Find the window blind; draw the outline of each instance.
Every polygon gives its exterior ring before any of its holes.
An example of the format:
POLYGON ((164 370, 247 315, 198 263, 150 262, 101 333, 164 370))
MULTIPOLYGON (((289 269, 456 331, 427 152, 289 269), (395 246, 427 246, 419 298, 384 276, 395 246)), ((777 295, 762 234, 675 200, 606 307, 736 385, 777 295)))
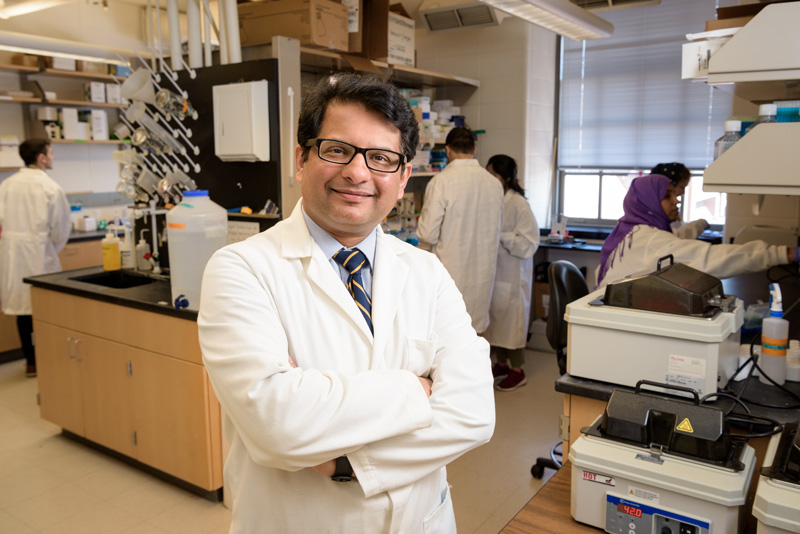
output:
POLYGON ((705 21, 716 18, 715 8, 725 5, 735 5, 735 1, 705 0, 662 0, 661 4, 599 13, 615 26, 614 34, 610 38, 580 42, 564 38, 561 89, 559 159, 559 167, 619 167, 648 169, 660 162, 678 161, 691 168, 704 169, 713 159, 713 143, 723 132, 725 119, 730 115, 733 88, 714 88, 703 81, 681 80, 681 56, 686 34, 705 31, 705 21))

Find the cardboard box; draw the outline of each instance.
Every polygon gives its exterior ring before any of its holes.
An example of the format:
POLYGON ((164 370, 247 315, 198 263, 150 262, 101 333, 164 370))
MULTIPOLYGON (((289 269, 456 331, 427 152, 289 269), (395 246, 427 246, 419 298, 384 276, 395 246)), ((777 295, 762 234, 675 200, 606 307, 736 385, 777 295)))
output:
POLYGON ((363 30, 364 38, 362 54, 370 58, 393 64, 403 65, 413 67, 415 63, 415 47, 414 40, 415 22, 407 14, 400 3, 389 7, 389 0, 366 0, 364 7, 364 23, 363 30))
POLYGON ((78 110, 75 108, 63 108, 59 111, 61 126, 62 124, 62 135, 64 139, 81 139, 79 129, 78 110))
POLYGON ((5 167, 9 168, 14 167, 21 167, 26 166, 19 155, 19 141, 17 137, 12 135, 0 135, 0 167, 5 167))
POLYGON ((108 65, 107 63, 88 61, 78 60, 76 64, 78 71, 90 73, 104 74, 108 74, 108 65))
POLYGON ((76 59, 71 59, 59 57, 46 57, 45 59, 46 67, 54 69, 61 70, 76 71, 76 59))
POLYGON ((742 17, 706 21, 705 31, 709 31, 728 28, 736 28, 744 26, 754 17, 752 16, 746 16, 742 17))
POLYGON ((106 103, 105 83, 101 82, 86 82, 84 85, 84 96, 87 101, 98 103, 106 103))
POLYGON ((118 104, 122 103, 121 90, 121 85, 114 83, 106 83, 105 88, 106 102, 118 104))
POLYGON ((723 44, 729 40, 729 38, 723 39, 713 39, 682 44, 682 79, 686 79, 703 78, 708 76, 709 59, 723 44))
POLYGON ((16 65, 25 66, 38 68, 40 65, 40 56, 20 53, 14 53, 11 58, 11 64, 16 65))
POLYGON ((108 117, 106 111, 102 110, 91 110, 90 114, 91 132, 91 136, 92 140, 108 140, 109 138, 108 117))
POLYGON ((342 4, 327 0, 270 0, 261 2, 249 2, 238 5, 240 40, 242 46, 247 46, 270 43, 273 36, 280 35, 298 39, 303 46, 317 46, 347 52, 349 44, 348 31, 348 8, 342 4))
POLYGON ((363 6, 364 0, 342 0, 342 4, 348 6, 348 30, 349 40, 348 51, 351 53, 360 53, 363 49, 363 6))
POLYGON ((548 315, 549 305, 549 283, 543 282, 535 282, 534 285, 535 311, 535 317, 537 318, 546 319, 548 315))

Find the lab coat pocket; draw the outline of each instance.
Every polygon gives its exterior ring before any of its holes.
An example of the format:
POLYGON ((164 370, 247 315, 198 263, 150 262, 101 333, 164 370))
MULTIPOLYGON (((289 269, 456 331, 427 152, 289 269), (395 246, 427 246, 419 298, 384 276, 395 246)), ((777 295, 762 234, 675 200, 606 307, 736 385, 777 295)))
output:
POLYGON ((437 342, 435 339, 425 340, 408 338, 406 346, 406 360, 403 367, 418 376, 428 376, 432 368, 436 352, 436 346, 437 342))
POLYGON ((502 310, 506 308, 511 304, 512 296, 512 283, 506 282, 496 281, 493 288, 491 303, 492 310, 502 310))
POLYGON ((444 497, 441 504, 423 521, 423 532, 426 534, 455 534, 457 530, 456 528, 455 519, 449 484, 443 490, 444 497))

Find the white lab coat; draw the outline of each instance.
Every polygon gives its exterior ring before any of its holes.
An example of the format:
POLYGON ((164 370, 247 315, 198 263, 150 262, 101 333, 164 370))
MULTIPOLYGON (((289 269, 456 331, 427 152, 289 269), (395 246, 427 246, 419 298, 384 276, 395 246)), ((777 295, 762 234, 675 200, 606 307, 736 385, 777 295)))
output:
POLYGON ((540 241, 539 229, 529 204, 523 196, 509 188, 504 197, 503 228, 500 238, 496 275, 490 310, 490 323, 483 336, 491 345, 511 349, 523 348, 526 344, 530 314, 531 292, 533 273, 533 256, 537 249, 540 241))
POLYGON ((0 303, 3 313, 9 315, 32 315, 32 310, 29 284, 22 283, 24 277, 61 271, 61 266, 57 254, 67 243, 70 233, 70 208, 63 189, 42 170, 24 167, 0 184, 0 269, 0 303))
POLYGON ((788 263, 787 246, 771 246, 763 241, 754 241, 740 245, 712 245, 704 241, 682 239, 669 232, 646 225, 638 225, 619 243, 613 263, 599 287, 636 273, 656 271, 659 258, 672 254, 676 263, 683 263, 718 278, 726 278, 746 273, 762 271, 772 266, 788 263))
POLYGON ((499 180, 482 168, 476 159, 455 159, 448 164, 444 170, 430 181, 427 187, 417 230, 417 234, 423 248, 429 248, 444 264, 462 295, 468 311, 472 319, 472 325, 478 333, 484 332, 489 323, 489 311, 496 269, 503 210, 503 187, 499 180))
POLYGON ((232 533, 290 532, 295 533, 455 533, 455 523, 444 466, 467 451, 488 441, 494 428, 494 408, 488 344, 473 331, 462 300, 449 274, 435 257, 382 232, 378 234, 372 285, 374 338, 341 279, 308 232, 299 201, 291 217, 267 231, 217 251, 205 269, 198 322, 200 343, 213 388, 226 414, 226 429, 231 431, 231 449, 224 469, 225 487, 233 499, 232 533), (314 471, 312 467, 344 454, 348 456, 359 481, 340 483, 314 471), (427 398, 417 376, 429 376, 433 379, 432 396, 427 398), (298 367, 289 366, 290 356, 298 367))

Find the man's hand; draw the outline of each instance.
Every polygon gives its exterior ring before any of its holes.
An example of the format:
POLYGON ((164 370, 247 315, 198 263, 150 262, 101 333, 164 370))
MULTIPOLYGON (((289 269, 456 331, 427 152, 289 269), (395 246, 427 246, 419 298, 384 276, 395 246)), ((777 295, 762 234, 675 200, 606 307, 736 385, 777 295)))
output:
POLYGON ((429 378, 422 377, 418 377, 419 380, 428 398, 431 396, 432 390, 431 392, 432 386, 432 380, 429 378))
POLYGON ((313 467, 314 470, 324 475, 329 476, 333 476, 336 466, 336 461, 337 460, 333 459, 313 467))

